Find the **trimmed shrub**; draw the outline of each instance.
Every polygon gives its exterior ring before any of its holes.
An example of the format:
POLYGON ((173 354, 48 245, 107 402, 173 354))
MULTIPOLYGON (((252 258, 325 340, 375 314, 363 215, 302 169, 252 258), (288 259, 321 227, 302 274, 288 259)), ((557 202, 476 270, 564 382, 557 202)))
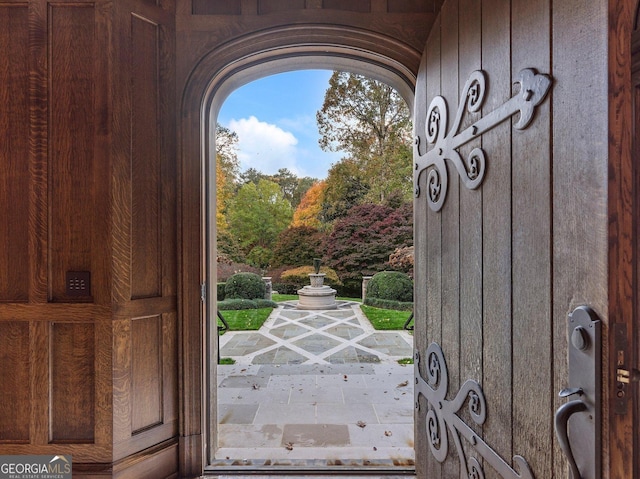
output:
POLYGON ((249 272, 261 275, 261 269, 249 265, 244 263, 237 263, 229 261, 229 260, 219 256, 217 264, 217 278, 219 282, 225 282, 233 275, 237 273, 244 272, 249 272))
POLYGON ((266 288, 265 283, 259 275, 254 273, 238 273, 233 275, 226 281, 225 290, 225 299, 264 299, 266 288))
POLYGON ((217 303, 217 309, 221 311, 238 310, 260 309, 265 308, 277 308, 277 303, 273 301, 262 299, 248 300, 250 299, 226 299, 217 303))
POLYGON ((365 299, 365 304, 369 304, 366 300, 370 298, 375 299, 387 300, 399 302, 413 302, 413 283, 407 274, 395 271, 383 271, 374 275, 368 284, 365 299))
POLYGON ((221 311, 230 310, 240 310, 257 309, 257 305, 256 301, 252 300, 244 299, 227 299, 217 303, 217 309, 221 311))
POLYGON ((218 282, 220 283, 217 283, 217 301, 223 301, 225 298, 225 289, 226 283, 222 282, 218 282))
MULTIPOLYGON (((301 266, 281 273, 281 280, 284 282, 297 284, 301 287, 310 284, 309 274, 315 273, 313 266, 301 266)), ((320 267, 320 273, 326 274, 325 279, 325 283, 328 285, 340 285, 342 284, 337 274, 333 269, 325 267, 320 267)))
POLYGON ((266 308, 276 308, 278 304, 274 301, 263 299, 256 299, 255 301, 257 308, 257 309, 266 308))
POLYGON ((278 292, 278 294, 289 295, 296 295, 299 288, 301 287, 292 283, 282 283, 273 283, 273 290, 278 292))
POLYGON ((366 295, 364 304, 374 307, 383 309, 405 311, 411 311, 413 308, 413 302, 402 302, 371 297, 366 295))

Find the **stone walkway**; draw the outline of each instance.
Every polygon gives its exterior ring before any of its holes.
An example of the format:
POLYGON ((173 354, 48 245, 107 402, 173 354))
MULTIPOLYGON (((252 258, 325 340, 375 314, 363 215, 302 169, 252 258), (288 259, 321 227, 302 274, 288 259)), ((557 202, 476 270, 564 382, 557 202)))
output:
POLYGON ((397 359, 412 357, 412 337, 407 331, 375 331, 355 302, 340 302, 337 311, 304 311, 295 309, 295 303, 289 302, 276 308, 258 332, 228 332, 220 337, 221 357, 231 357, 237 361, 233 366, 218 365, 218 446, 213 466, 294 466, 319 467, 344 465, 389 467, 413 465, 413 366, 398 365, 397 359))

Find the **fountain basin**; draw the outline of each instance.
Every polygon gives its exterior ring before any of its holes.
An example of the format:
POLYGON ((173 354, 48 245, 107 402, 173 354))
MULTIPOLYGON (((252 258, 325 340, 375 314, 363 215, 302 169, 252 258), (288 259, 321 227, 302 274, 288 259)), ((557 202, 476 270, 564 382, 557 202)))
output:
POLYGON ((297 309, 310 310, 326 310, 337 309, 336 296, 337 291, 331 287, 324 285, 326 286, 305 286, 297 291, 299 298, 297 309))

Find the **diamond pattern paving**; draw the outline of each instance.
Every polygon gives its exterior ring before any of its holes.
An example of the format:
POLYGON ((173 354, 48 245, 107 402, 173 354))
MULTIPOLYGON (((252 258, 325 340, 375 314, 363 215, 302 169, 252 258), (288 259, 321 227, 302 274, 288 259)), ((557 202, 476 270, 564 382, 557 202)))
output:
POLYGON ((316 355, 325 351, 331 349, 341 343, 337 340, 333 339, 321 334, 313 334, 313 335, 305 337, 299 340, 293 342, 294 345, 299 347, 309 352, 316 354, 316 355))
POLYGON ((286 325, 281 325, 276 328, 272 328, 269 333, 282 339, 289 339, 294 338, 303 334, 309 332, 309 329, 299 326, 295 325, 291 325, 290 323, 286 323, 286 325))
POLYGON ((339 309, 330 311, 301 311, 295 309, 295 302, 286 302, 275 309, 259 331, 238 331, 228 332, 219 338, 220 356, 233 358, 237 364, 273 364, 277 365, 292 364, 337 364, 394 363, 399 359, 412 356, 413 337, 406 331, 375 331, 360 309, 359 304, 354 302, 340 301, 338 305, 339 309))
POLYGON ((289 302, 276 308, 258 332, 228 332, 219 338, 220 357, 233 357, 237 364, 229 366, 218 365, 218 442, 213 463, 218 465, 275 464, 301 463, 322 466, 332 462, 391 466, 397 463, 413 464, 413 395, 412 366, 402 366, 397 363, 398 359, 412 356, 413 337, 406 331, 375 331, 356 303, 339 301, 337 311, 296 311, 294 302, 289 302))
POLYGON ((344 339, 352 339, 357 337, 363 334, 365 332, 362 328, 347 324, 335 326, 327 329, 326 328, 326 332, 344 339))
POLYGON ((286 347, 283 346, 261 354, 254 357, 253 364, 300 364, 306 360, 306 357, 286 347))

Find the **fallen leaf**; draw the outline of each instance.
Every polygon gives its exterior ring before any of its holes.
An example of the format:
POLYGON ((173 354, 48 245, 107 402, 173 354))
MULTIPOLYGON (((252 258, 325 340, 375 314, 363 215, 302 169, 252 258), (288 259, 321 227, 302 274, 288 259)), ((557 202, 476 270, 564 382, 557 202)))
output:
POLYGON ((392 432, 390 431, 385 430, 384 435, 388 437, 391 436, 392 436, 392 432))
POLYGON ((252 387, 255 391, 256 390, 260 389, 260 386, 257 384, 253 384, 252 387))
POLYGON ((398 384, 397 387, 403 387, 408 386, 409 382, 407 379, 406 381, 402 381, 404 382, 398 384))
POLYGON ((348 381, 348 376, 346 375, 344 375, 343 378, 344 381, 348 381))
POLYGON ((359 421, 355 424, 358 424, 356 425, 362 428, 366 427, 366 423, 362 421, 359 421))
POLYGON ((373 449, 375 451, 377 451, 377 447, 374 446, 373 449))
POLYGON ((293 443, 291 442, 289 442, 285 444, 285 448, 290 451, 293 450, 293 443))

